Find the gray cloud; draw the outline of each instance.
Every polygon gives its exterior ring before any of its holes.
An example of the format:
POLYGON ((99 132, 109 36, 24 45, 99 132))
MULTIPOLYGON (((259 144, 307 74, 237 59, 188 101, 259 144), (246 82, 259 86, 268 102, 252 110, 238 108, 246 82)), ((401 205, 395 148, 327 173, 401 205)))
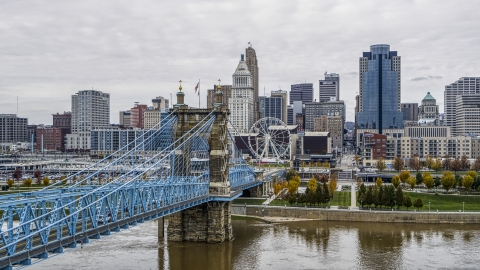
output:
POLYGON ((411 81, 415 81, 432 80, 441 79, 444 77, 442 76, 422 76, 420 77, 416 77, 411 79, 411 81))
POLYGON ((428 79, 428 85, 421 85, 415 80, 403 79, 402 84, 402 102, 419 102, 428 91, 441 98, 445 84, 464 76, 479 76, 480 64, 480 50, 475 49, 480 44, 478 12, 480 7, 474 0, 463 1, 461 5, 451 1, 403 1, 387 2, 378 0, 354 1, 276 1, 272 0, 218 1, 187 0, 183 1, 122 0, 82 1, 39 0, 35 1, 0 1, 0 113, 14 113, 16 109, 16 95, 19 95, 20 115, 35 123, 51 123, 51 113, 70 110, 70 96, 80 90, 94 88, 111 94, 111 122, 118 122, 118 111, 130 108, 137 101, 149 104, 152 97, 176 95, 178 80, 182 79, 187 103, 193 105, 199 104, 193 89, 201 79, 201 101, 204 106, 206 99, 205 90, 212 87, 220 77, 223 83, 231 83, 231 76, 248 42, 252 42, 257 53, 260 75, 259 86, 267 92, 280 88, 289 90, 291 84, 307 81, 313 82, 318 98, 318 82, 326 71, 341 74, 341 98, 347 101, 347 119, 354 120, 354 97, 358 89, 358 58, 373 44, 386 43, 402 57, 402 78, 420 78, 428 67, 428 74, 445 74, 443 80, 428 79), (45 109, 51 112, 46 114, 39 113, 45 109))

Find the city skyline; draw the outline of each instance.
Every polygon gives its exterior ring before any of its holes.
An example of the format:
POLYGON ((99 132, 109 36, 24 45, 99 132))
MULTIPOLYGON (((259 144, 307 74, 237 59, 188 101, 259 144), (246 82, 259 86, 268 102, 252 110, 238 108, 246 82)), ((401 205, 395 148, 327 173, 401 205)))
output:
POLYGON ((318 97, 318 82, 325 72, 338 73, 342 79, 341 100, 345 100, 347 109, 347 121, 354 121, 355 96, 358 91, 358 56, 373 44, 388 44, 402 55, 402 103, 419 103, 428 91, 436 97, 440 112, 444 112, 442 96, 445 86, 463 77, 479 77, 478 48, 480 42, 476 32, 480 25, 474 11, 479 9, 474 1, 466 1, 459 5, 454 3, 426 1, 419 3, 404 2, 388 3, 378 1, 337 3, 320 2, 285 3, 269 2, 211 3, 184 2, 172 4, 168 3, 99 3, 86 1, 81 3, 67 3, 59 2, 54 5, 10 2, 0 4, 0 63, 0 88, 2 113, 15 114, 17 110, 17 94, 19 98, 19 117, 29 118, 29 124, 51 124, 51 114, 70 110, 70 96, 79 91, 93 88, 111 95, 110 123, 118 123, 118 112, 130 108, 133 100, 145 104, 154 96, 172 97, 174 102, 179 80, 183 81, 186 104, 196 107, 199 100, 193 88, 201 78, 201 106, 206 107, 206 91, 221 78, 223 84, 231 84, 231 70, 235 68, 239 56, 251 42, 255 50, 261 70, 259 74, 259 94, 280 89, 289 90, 291 85, 305 82, 314 84, 314 97, 318 97), (378 8, 376 13, 368 12, 374 8, 378 8), (105 10, 109 10, 109 16, 104 16, 105 10))

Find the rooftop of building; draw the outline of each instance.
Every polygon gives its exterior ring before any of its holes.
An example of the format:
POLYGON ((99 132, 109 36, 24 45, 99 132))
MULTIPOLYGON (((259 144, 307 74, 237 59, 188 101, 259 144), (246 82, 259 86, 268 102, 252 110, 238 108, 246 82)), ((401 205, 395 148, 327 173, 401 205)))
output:
POLYGON ((423 100, 435 100, 435 98, 429 93, 431 92, 427 92, 427 94, 424 98, 423 100))

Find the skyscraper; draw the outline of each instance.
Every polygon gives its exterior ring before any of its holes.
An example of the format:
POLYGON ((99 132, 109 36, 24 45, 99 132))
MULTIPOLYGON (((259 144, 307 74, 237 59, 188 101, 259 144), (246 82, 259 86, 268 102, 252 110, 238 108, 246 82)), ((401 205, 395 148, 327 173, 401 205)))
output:
POLYGON ((287 96, 287 91, 283 90, 277 90, 275 91, 271 91, 271 97, 280 97, 282 100, 282 117, 278 119, 280 119, 285 123, 287 123, 287 118, 288 120, 287 113, 287 107, 288 103, 287 96))
POLYGON ((293 104, 295 100, 296 101, 300 101, 303 103, 312 102, 314 93, 313 84, 311 83, 303 83, 301 84, 297 84, 291 85, 290 98, 290 104, 293 104))
POLYGON ((72 96, 72 117, 71 115, 72 134, 67 135, 66 149, 90 149, 91 144, 90 133, 94 128, 98 128, 107 127, 109 124, 110 94, 94 90, 83 90, 72 96))
POLYGON ((257 121, 260 117, 259 104, 259 72, 258 63, 255 50, 253 49, 251 44, 249 42, 249 46, 250 47, 246 48, 246 58, 245 60, 249 70, 252 77, 253 97, 253 122, 257 121))
POLYGON ((418 110, 419 108, 418 103, 401 103, 401 110, 403 113, 403 117, 404 121, 418 121, 418 110))
POLYGON ((340 91, 339 87, 340 79, 338 74, 334 73, 325 73, 325 80, 319 80, 319 102, 325 102, 332 101, 332 98, 334 98, 334 101, 339 101, 339 91, 340 91))
POLYGON ((232 76, 232 96, 229 100, 228 107, 231 113, 230 121, 237 131, 245 133, 250 129, 254 122, 254 108, 253 99, 254 93, 252 76, 244 59, 244 55, 242 53, 241 59, 235 71, 232 76))
POLYGON ((360 74, 359 87, 360 92, 359 97, 359 107, 357 127, 360 129, 377 129, 379 134, 382 134, 383 129, 394 129, 403 128, 403 114, 401 111, 401 104, 400 100, 401 90, 401 60, 396 51, 390 51, 390 46, 385 44, 380 44, 370 46, 370 52, 364 52, 359 61, 360 74))
POLYGON ((461 95, 463 96, 468 95, 473 95, 480 94, 480 77, 462 77, 457 81, 449 85, 445 85, 444 100, 445 125, 451 127, 451 133, 454 137, 456 134, 456 96, 461 95))

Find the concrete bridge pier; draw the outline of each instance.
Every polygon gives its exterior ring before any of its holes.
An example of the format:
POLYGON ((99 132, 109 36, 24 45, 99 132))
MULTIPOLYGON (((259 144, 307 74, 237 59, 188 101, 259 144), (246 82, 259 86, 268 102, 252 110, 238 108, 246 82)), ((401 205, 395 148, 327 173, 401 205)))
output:
POLYGON ((167 228, 167 237, 169 241, 189 241, 196 242, 219 243, 233 240, 233 234, 231 220, 231 202, 223 202, 213 201, 196 206, 170 215, 169 224, 167 228))

